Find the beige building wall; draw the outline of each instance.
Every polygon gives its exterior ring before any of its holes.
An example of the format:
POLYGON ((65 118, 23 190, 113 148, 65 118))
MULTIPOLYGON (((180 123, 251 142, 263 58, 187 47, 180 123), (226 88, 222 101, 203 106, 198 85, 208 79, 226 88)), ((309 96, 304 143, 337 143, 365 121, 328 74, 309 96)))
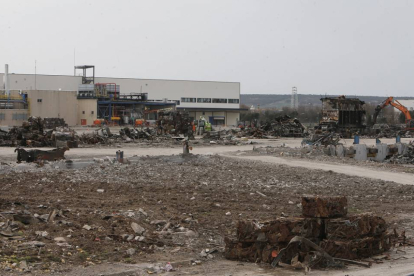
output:
POLYGON ((230 126, 237 126, 237 123, 240 119, 240 113, 228 112, 227 113, 227 119, 226 117, 227 125, 230 126))
MULTIPOLYGON (((149 100, 161 100, 165 98, 169 100, 179 100, 181 104, 176 107, 189 108, 211 108, 234 109, 240 108, 240 103, 219 103, 183 102, 181 98, 209 98, 240 100, 240 83, 236 82, 195 81, 183 80, 140 79, 132 78, 119 78, 95 77, 95 83, 115 83, 120 85, 121 94, 138 93, 148 93, 149 100)), ((82 77, 78 76, 48 75, 16 74, 9 74, 10 84, 10 89, 15 90, 54 90, 71 91, 78 90, 78 85, 82 83, 82 77)), ((0 73, 0 88, 3 84, 2 73, 0 73)))
POLYGON ((97 118, 97 99, 80 99, 82 100, 78 100, 78 108, 77 112, 78 116, 77 115, 78 119, 77 125, 82 125, 82 121, 84 120, 85 125, 93 125, 94 120, 98 119, 97 118))
POLYGON ((77 91, 62 91, 40 90, 26 90, 29 99, 30 113, 31 116, 39 116, 43 118, 63 118, 68 126, 75 126, 78 122, 78 108, 77 91))
POLYGON ((0 109, 0 126, 21 126, 24 121, 27 121, 29 114, 27 109, 0 109))

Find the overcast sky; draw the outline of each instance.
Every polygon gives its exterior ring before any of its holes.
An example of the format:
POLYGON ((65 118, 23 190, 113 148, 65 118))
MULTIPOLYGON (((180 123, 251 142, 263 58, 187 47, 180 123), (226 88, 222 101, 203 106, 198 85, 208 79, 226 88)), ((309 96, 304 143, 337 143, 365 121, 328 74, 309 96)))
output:
MULTIPOLYGON (((414 96, 414 1, 343 0, 287 1, 197 0, 155 0, 139 1, 107 0, 85 1, 43 0, 36 1, 0 0, 0 64, 9 63, 11 73, 34 73, 35 60, 37 60, 37 74, 73 74, 74 48, 76 53, 76 64, 95 64, 97 76, 166 79, 207 80, 240 82, 242 94, 289 94, 292 86, 297 86, 298 93, 315 94, 338 94, 396 96, 414 96)), ((0 72, 4 72, 4 66, 0 65, 0 72)))

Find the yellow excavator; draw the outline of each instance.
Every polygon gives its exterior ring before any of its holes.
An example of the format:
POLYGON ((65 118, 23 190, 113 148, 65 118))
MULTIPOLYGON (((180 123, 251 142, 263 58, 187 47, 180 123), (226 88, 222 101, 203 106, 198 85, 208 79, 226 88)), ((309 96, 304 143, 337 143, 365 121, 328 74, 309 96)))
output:
POLYGON ((389 105, 390 105, 399 110, 405 115, 406 130, 410 131, 414 131, 414 122, 408 109, 397 100, 396 99, 395 101, 393 97, 389 97, 385 100, 375 108, 375 110, 373 118, 373 125, 376 123, 377 117, 382 109, 389 105))

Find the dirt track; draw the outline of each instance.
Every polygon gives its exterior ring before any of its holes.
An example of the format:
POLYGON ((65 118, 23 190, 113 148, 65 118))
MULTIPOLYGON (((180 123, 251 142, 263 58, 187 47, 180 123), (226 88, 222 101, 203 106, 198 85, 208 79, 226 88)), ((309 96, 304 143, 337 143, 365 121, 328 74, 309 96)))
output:
POLYGON ((381 171, 375 170, 365 167, 356 166, 314 162, 307 160, 299 160, 291 158, 284 158, 269 156, 232 156, 235 158, 246 160, 252 160, 274 164, 284 165, 292 167, 304 168, 308 169, 315 170, 331 171, 336 173, 348 175, 368 178, 389 181, 401 184, 414 185, 414 174, 405 174, 386 171, 381 171))

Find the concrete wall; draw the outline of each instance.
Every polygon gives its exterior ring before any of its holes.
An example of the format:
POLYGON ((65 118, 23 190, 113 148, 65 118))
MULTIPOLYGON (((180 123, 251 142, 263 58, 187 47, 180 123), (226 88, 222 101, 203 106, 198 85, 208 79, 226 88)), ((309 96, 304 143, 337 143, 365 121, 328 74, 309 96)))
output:
POLYGON ((232 126, 237 126, 237 123, 240 119, 240 113, 227 112, 227 125, 232 126))
MULTIPOLYGON (((234 82, 191 81, 181 80, 164 80, 142 79, 95 77, 95 83, 116 83, 120 85, 121 93, 125 94, 142 92, 148 94, 149 99, 158 100, 165 98, 169 100, 180 100, 180 107, 207 108, 215 108, 232 109, 240 107, 240 103, 231 104, 227 103, 188 103, 182 102, 180 98, 213 98, 236 99, 240 100, 240 83, 234 82)), ((9 74, 10 84, 10 89, 23 90, 30 90, 34 89, 43 90, 77 91, 81 80, 81 76, 32 75, 31 74, 9 74)), ((2 73, 0 73, 0 88, 3 83, 2 73)))
POLYGON ((27 90, 28 97, 30 101, 30 114, 33 116, 39 116, 43 118, 64 118, 66 123, 70 126, 76 125, 78 122, 78 108, 77 91, 56 91, 34 90, 27 90))
POLYGON ((21 126, 23 122, 27 120, 29 116, 28 110, 26 109, 0 109, 0 126, 21 126))
POLYGON ((80 125, 83 119, 86 120, 86 125, 93 125, 93 121, 97 119, 97 100, 95 99, 81 99, 83 100, 78 100, 78 109, 77 113, 78 115, 78 119, 77 124, 80 125))

